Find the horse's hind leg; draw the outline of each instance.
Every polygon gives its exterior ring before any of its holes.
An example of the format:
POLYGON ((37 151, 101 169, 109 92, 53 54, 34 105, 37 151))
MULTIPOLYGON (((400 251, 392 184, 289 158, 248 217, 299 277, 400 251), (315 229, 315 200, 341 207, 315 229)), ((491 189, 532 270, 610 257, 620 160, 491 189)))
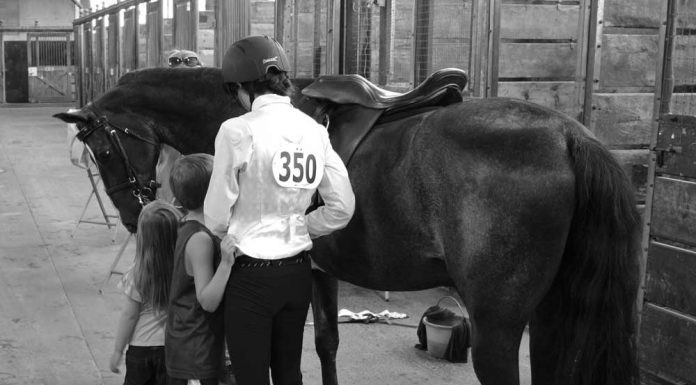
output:
POLYGON ((553 315, 557 314, 556 308, 561 305, 554 291, 552 289, 537 307, 530 321, 530 353, 532 381, 532 385, 552 385, 556 383, 555 372, 561 355, 561 351, 559 341, 560 336, 557 331, 562 322, 553 315))
POLYGON ((336 355, 339 343, 337 298, 338 288, 338 284, 337 279, 319 270, 312 270, 313 281, 312 309, 313 313, 315 334, 315 347, 321 363, 322 377, 322 385, 337 385, 336 355))
POLYGON ((556 250, 551 250, 549 254, 539 255, 539 251, 522 247, 500 248, 492 247, 484 253, 461 257, 454 260, 448 260, 448 269, 467 308, 472 325, 472 358, 477 377, 483 385, 518 385, 520 381, 519 370, 519 349, 525 327, 542 297, 548 288, 549 277, 555 269, 553 258, 549 256, 556 250))
POLYGON ((480 317, 470 313, 472 317, 472 357, 476 374, 480 382, 484 385, 519 385, 519 371, 518 360, 520 343, 525 326, 524 320, 509 321, 492 319, 486 316, 480 317))

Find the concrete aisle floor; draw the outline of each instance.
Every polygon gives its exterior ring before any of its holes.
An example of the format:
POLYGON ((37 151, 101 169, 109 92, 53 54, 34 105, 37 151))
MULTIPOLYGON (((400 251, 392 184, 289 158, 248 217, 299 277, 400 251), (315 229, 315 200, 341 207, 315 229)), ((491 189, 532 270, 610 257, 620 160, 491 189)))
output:
MULTIPOLYGON (((112 277, 101 295, 97 291, 115 255, 127 236, 121 228, 112 243, 114 232, 103 226, 81 224, 74 238, 69 237, 91 188, 84 172, 70 163, 66 141, 66 125, 50 116, 70 106, 0 106, 0 384, 122 384, 123 376, 109 373, 108 363, 122 298, 115 285, 120 277, 112 277)), ((417 292, 391 292, 391 302, 384 302, 381 293, 341 283, 339 307, 355 311, 368 310, 379 312, 386 309, 408 314, 410 318, 397 322, 406 326, 379 324, 340 324, 341 342, 338 355, 339 380, 343 384, 478 384, 471 364, 454 364, 433 358, 413 347, 417 341, 415 325, 423 311, 449 292, 442 288, 417 292)), ((305 332, 303 371, 306 385, 320 384, 320 367, 315 353, 310 315, 305 332)), ((523 384, 530 384, 528 341, 526 333, 520 351, 520 371, 523 384)), ((133 245, 131 241, 120 265, 123 270, 132 261, 133 245)), ((94 201, 87 215, 96 219, 100 213, 94 201)))

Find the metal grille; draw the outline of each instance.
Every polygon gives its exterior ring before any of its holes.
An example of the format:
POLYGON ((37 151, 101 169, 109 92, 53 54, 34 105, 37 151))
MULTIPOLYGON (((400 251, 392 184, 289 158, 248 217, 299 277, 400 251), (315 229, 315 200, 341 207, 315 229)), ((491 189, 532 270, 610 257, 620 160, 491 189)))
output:
MULTIPOLYGON (((671 71, 671 75, 666 77, 673 79, 672 95, 670 106, 670 113, 675 114, 696 116, 696 3, 688 0, 675 0, 672 32, 673 40, 671 50, 671 60, 667 60, 665 71, 671 71)), ((670 55, 669 50, 666 55, 670 55)))
POLYGON ((354 2, 354 6, 348 11, 346 22, 353 27, 348 29, 354 31, 351 36, 346 36, 346 73, 356 73, 389 89, 401 91, 417 86, 428 76, 437 70, 449 67, 455 67, 468 70, 469 64, 471 23, 471 0, 407 0, 403 1, 381 0, 362 0, 354 2))
MULTIPOLYGON (((390 66, 393 62, 391 55, 380 55, 384 49, 391 52, 394 31, 388 26, 393 20, 394 15, 390 11, 393 5, 391 0, 384 1, 370 0, 355 0, 346 13, 346 24, 352 26, 347 29, 353 31, 352 36, 347 36, 345 42, 345 73, 361 75, 367 79, 382 85, 387 85, 391 77, 389 76, 390 66)), ((408 6, 409 1, 404 1, 402 5, 408 6)))
POLYGON ((419 84, 429 75, 439 69, 453 67, 468 70, 469 62, 471 23, 471 1, 458 0, 416 0, 415 40, 415 66, 414 73, 415 83, 419 84))
POLYGON ((333 54, 329 50, 328 42, 331 37, 332 24, 334 20, 332 2, 331 0, 289 0, 284 2, 283 17, 281 25, 282 33, 279 37, 288 53, 288 56, 292 66, 293 78, 311 78, 330 73, 334 73, 338 70, 332 67, 334 62, 333 54))

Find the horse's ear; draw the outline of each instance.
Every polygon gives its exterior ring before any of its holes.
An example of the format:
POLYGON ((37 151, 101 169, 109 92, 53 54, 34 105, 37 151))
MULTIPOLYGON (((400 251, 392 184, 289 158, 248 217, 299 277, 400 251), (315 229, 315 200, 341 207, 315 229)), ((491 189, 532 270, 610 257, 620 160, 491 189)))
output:
POLYGON ((85 123, 89 120, 87 114, 80 109, 72 109, 67 112, 63 112, 59 113, 53 115, 53 117, 60 119, 67 123, 79 123, 77 122, 85 123))

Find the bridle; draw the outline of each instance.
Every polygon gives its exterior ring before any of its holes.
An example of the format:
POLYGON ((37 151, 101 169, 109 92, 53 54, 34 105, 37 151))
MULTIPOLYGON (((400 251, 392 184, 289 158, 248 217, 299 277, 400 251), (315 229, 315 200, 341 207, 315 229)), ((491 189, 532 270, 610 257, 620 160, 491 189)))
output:
POLYGON ((107 195, 125 189, 130 188, 133 196, 137 199, 141 206, 143 206, 155 199, 155 194, 157 189, 161 185, 155 180, 151 180, 147 183, 143 183, 138 179, 137 174, 129 159, 128 155, 124 147, 118 134, 119 132, 126 135, 157 147, 161 146, 158 143, 131 130, 117 125, 109 121, 105 115, 96 119, 96 123, 88 127, 84 127, 77 133, 76 137, 83 142, 93 133, 97 130, 103 128, 107 134, 110 143, 116 150, 121 158, 128 177, 126 181, 117 184, 106 189, 107 195))

